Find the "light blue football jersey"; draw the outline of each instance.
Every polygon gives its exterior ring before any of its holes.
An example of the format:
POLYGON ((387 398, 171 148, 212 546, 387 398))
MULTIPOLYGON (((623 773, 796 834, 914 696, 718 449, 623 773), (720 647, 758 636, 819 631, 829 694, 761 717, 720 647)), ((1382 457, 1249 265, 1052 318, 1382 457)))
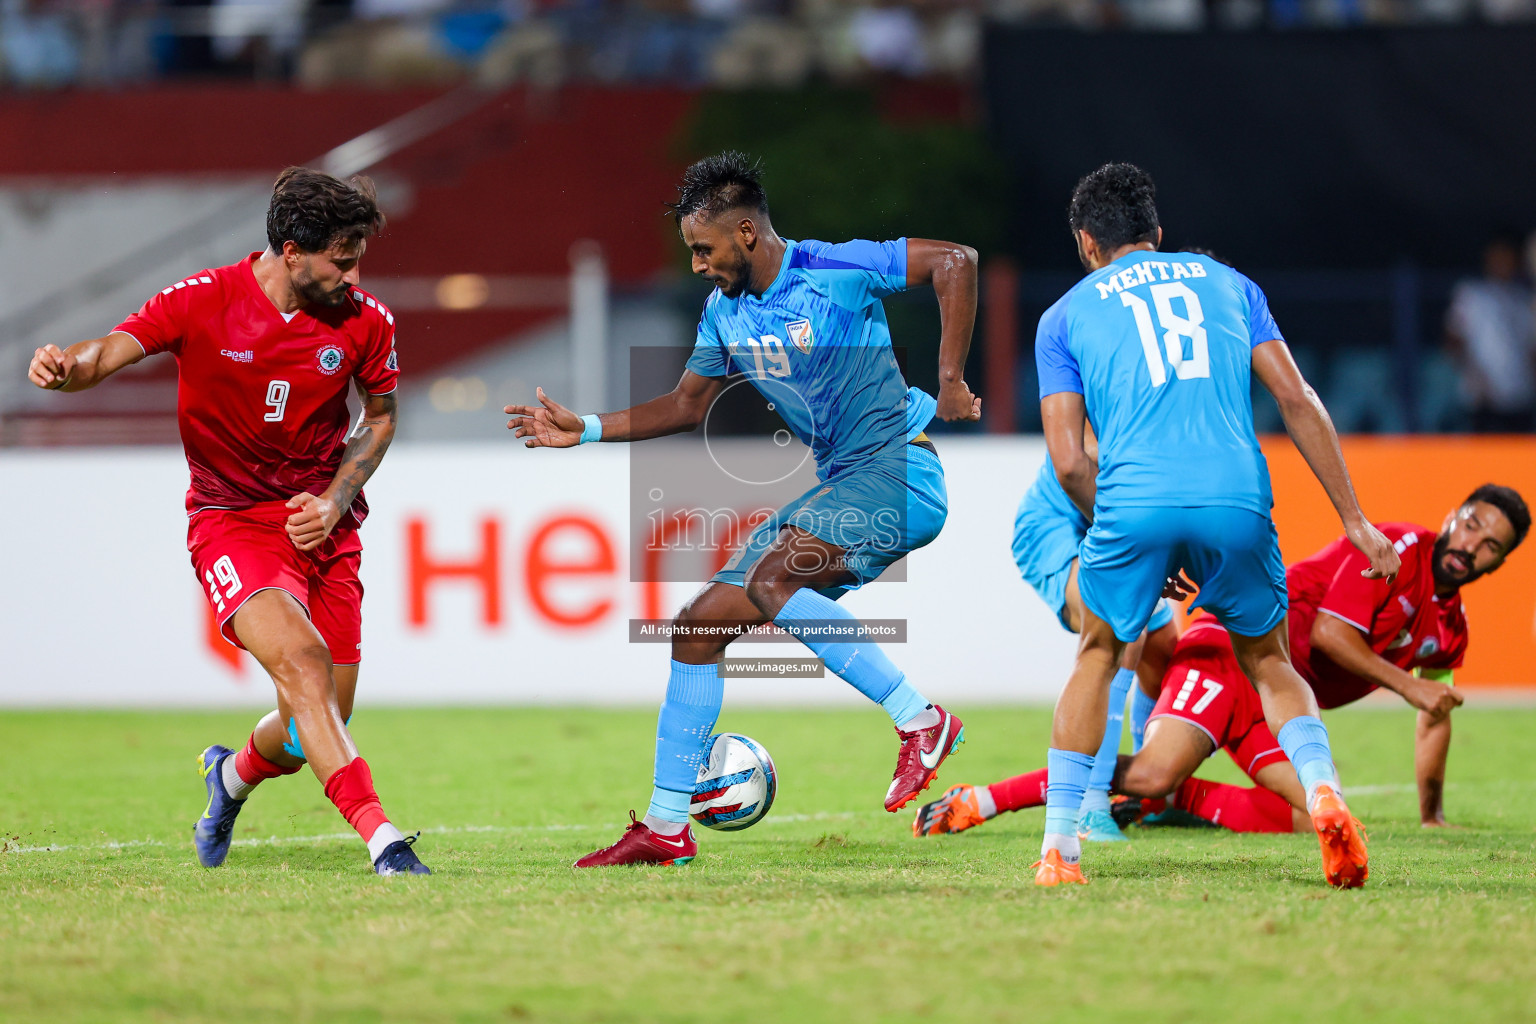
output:
POLYGON ((719 378, 738 372, 746 375, 800 440, 811 448, 823 481, 878 453, 906 443, 923 430, 936 412, 936 399, 917 389, 908 389, 898 367, 881 298, 906 288, 906 238, 883 242, 859 240, 835 244, 812 240, 788 241, 777 276, 761 297, 745 293, 732 300, 716 289, 707 299, 687 368, 698 375, 719 378))
POLYGON ((1035 344, 1041 399, 1058 392, 1083 393, 1089 421, 1097 434, 1099 451, 1098 498, 1099 506, 1230 506, 1269 515, 1273 499, 1267 465, 1254 432, 1250 388, 1252 348, 1281 336, 1262 291, 1245 276, 1202 254, 1136 251, 1085 277, 1042 315, 1035 344))

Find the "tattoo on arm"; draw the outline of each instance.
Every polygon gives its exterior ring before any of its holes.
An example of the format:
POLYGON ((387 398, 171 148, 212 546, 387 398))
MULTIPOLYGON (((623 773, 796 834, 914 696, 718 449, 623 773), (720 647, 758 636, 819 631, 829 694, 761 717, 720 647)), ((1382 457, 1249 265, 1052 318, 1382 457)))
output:
POLYGON ((349 438, 333 484, 336 489, 335 500, 338 506, 344 510, 351 505, 366 482, 380 464, 393 438, 397 420, 397 402, 394 394, 379 396, 366 396, 364 410, 349 438), (370 413, 369 404, 376 407, 370 413))

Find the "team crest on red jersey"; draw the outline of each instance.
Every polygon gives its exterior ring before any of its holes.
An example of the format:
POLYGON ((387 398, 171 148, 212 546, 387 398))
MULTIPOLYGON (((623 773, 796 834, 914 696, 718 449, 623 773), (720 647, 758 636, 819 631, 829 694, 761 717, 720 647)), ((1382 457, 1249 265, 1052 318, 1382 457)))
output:
POLYGON ((333 345, 325 345, 318 350, 317 357, 318 368, 326 375, 332 375, 340 369, 344 361, 344 353, 340 347, 333 345))

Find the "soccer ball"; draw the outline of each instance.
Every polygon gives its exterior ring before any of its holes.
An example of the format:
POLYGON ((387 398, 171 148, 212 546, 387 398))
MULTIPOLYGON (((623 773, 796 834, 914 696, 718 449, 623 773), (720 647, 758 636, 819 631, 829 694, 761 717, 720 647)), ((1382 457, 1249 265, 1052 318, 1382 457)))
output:
POLYGON ((722 732, 711 738, 705 763, 700 768, 689 812, 696 822, 710 829, 728 831, 745 829, 762 819, 772 806, 776 793, 776 774, 772 758, 762 745, 743 735, 722 732))

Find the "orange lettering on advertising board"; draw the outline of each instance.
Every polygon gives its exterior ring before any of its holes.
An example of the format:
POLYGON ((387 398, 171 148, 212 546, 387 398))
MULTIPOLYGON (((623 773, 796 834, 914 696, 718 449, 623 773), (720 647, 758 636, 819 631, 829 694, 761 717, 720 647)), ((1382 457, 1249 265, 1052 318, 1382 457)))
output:
POLYGON ((427 524, 421 517, 412 517, 407 522, 407 564, 408 620, 413 627, 426 627, 429 619, 427 596, 429 586, 438 581, 463 580, 477 584, 481 593, 481 619, 485 625, 499 625, 502 620, 502 600, 500 570, 500 523, 493 517, 484 517, 480 524, 480 552, 463 560, 436 559, 427 553, 427 524))
POLYGON ((552 623, 567 627, 578 627, 593 624, 608 614, 615 604, 610 596, 597 599, 578 609, 559 606, 552 600, 549 590, 550 584, 562 578, 592 576, 613 576, 617 564, 612 544, 605 530, 589 517, 572 514, 548 520, 536 529, 528 545, 526 559, 526 581, 530 600, 537 611, 552 623), (586 557, 557 557, 549 550, 557 545, 562 536, 583 538, 587 551, 586 557))

